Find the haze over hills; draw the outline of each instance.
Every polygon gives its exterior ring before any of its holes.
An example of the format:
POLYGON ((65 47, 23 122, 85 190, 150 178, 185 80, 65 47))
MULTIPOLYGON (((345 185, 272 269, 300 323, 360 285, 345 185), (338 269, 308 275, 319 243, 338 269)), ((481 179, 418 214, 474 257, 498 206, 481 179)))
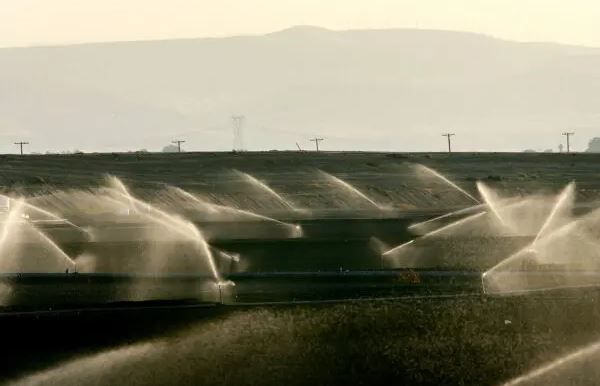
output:
POLYGON ((232 146, 231 114, 245 114, 245 145, 248 150, 295 149, 295 141, 306 148, 314 146, 307 139, 315 134, 326 138, 323 149, 344 150, 438 151, 446 149, 442 131, 455 131, 455 150, 519 151, 528 148, 556 148, 566 128, 577 132, 573 147, 583 151, 589 138, 600 134, 600 49, 541 43, 517 43, 471 33, 408 29, 332 31, 314 27, 296 27, 262 36, 89 44, 68 46, 0 49, 0 152, 16 152, 15 140, 29 140, 31 151, 78 149, 93 151, 159 150, 173 139, 186 139, 187 150, 229 150, 232 146))

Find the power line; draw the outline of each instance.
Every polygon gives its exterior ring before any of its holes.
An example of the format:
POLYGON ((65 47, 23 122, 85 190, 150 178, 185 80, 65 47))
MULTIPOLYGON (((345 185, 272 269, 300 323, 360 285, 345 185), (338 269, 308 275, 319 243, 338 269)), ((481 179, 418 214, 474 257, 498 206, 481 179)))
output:
POLYGON ((570 136, 574 135, 576 133, 572 132, 565 132, 561 134, 565 136, 566 136, 567 146, 567 153, 571 152, 570 151, 570 136))
POLYGON ((323 141, 324 139, 325 138, 321 138, 315 137, 309 140, 315 142, 316 146, 316 151, 319 152, 319 142, 323 141))
POLYGON ((447 137, 448 147, 448 153, 450 153, 452 152, 451 145, 451 137, 456 135, 453 133, 445 133, 441 135, 447 137))
POLYGON ((20 147, 20 154, 23 155, 23 145, 29 145, 29 142, 16 142, 13 144, 21 146, 20 147))
POLYGON ((232 119, 233 131, 234 138, 233 141, 233 150, 242 151, 244 150, 243 137, 243 127, 245 116, 243 115, 234 115, 230 118, 232 119))
POLYGON ((184 140, 176 140, 172 141, 172 143, 177 145, 178 149, 178 152, 181 153, 181 144, 187 142, 184 140))

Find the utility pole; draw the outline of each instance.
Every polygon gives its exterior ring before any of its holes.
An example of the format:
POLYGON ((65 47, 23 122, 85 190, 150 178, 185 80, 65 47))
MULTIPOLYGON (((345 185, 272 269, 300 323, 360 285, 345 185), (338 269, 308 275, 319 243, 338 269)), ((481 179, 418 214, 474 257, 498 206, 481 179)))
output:
POLYGON ((571 152, 570 151, 570 136, 574 135, 576 133, 572 132, 565 132, 561 134, 565 136, 566 136, 567 146, 567 153, 571 152))
POLYGON ((296 144, 296 145, 298 149, 298 151, 302 152, 302 149, 298 143, 297 141, 296 144))
POLYGON ((29 143, 30 142, 26 142, 20 141, 22 142, 16 142, 13 144, 21 146, 20 147, 20 154, 23 155, 23 145, 28 145, 29 143))
POLYGON ((242 151, 244 150, 243 139, 243 124, 245 119, 244 115, 234 115, 231 117, 232 121, 234 138, 233 145, 233 150, 242 151))
POLYGON ((319 152, 319 142, 324 140, 324 138, 315 137, 309 140, 315 142, 316 146, 316 151, 319 152))
POLYGON ((448 153, 450 153, 452 152, 451 147, 451 137, 456 135, 453 133, 445 133, 441 135, 447 137, 448 147, 448 153))
POLYGON ((183 140, 175 140, 173 141, 172 142, 172 143, 177 145, 178 148, 178 152, 181 153, 181 144, 187 142, 183 140))

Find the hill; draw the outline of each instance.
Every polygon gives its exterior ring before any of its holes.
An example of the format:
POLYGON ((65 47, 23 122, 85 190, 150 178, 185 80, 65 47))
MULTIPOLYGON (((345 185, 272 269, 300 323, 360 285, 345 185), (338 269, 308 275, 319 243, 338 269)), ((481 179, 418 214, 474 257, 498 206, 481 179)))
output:
POLYGON ((143 148, 158 150, 177 137, 188 139, 187 150, 228 150, 232 145, 231 113, 246 115, 245 144, 249 150, 293 149, 298 141, 304 147, 313 146, 306 139, 315 134, 326 137, 323 148, 351 150, 444 150, 442 131, 456 131, 455 145, 458 150, 514 150, 556 147, 566 127, 576 130, 575 148, 582 148, 600 124, 597 108, 600 97, 600 49, 540 43, 517 43, 471 33, 407 29, 334 31, 313 27, 297 27, 261 36, 90 44, 67 46, 0 49, 0 152, 15 152, 14 141, 21 138, 32 142, 31 151, 77 149, 100 151, 135 150, 143 148))

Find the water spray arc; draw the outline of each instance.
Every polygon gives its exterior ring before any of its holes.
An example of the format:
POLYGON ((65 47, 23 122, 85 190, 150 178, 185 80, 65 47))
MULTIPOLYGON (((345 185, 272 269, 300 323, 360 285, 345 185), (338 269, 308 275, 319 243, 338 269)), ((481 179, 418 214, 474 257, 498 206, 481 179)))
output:
POLYGON ((263 182, 251 175, 247 173, 242 172, 238 170, 234 169, 234 172, 254 186, 258 188, 272 197, 284 206, 292 210, 296 210, 292 203, 287 200, 278 193, 273 189, 263 182))
MULTIPOLYGON (((21 201, 23 206, 24 206, 23 210, 28 209, 42 216, 48 217, 54 221, 62 222, 75 228, 77 228, 82 231, 86 231, 84 229, 65 218, 59 216, 47 210, 35 205, 28 202, 24 199, 17 199, 21 201)), ((8 209, 11 207, 10 202, 15 201, 15 199, 5 195, 0 194, 0 197, 8 203, 8 209)))
POLYGON ((416 164, 413 166, 418 173, 419 172, 430 175, 438 179, 444 183, 450 186, 459 192, 472 201, 477 204, 481 204, 481 201, 472 195, 452 181, 437 171, 424 165, 420 164, 416 164))
POLYGON ((355 187, 347 182, 339 178, 321 170, 318 170, 319 173, 335 185, 340 187, 344 190, 348 192, 366 202, 370 205, 378 209, 381 209, 380 205, 378 204, 355 187))
MULTIPOLYGON (((404 243, 384 253, 382 257, 394 259, 389 261, 395 268, 402 267, 406 264, 428 267, 422 264, 445 264, 446 258, 459 264, 466 261, 478 270, 486 270, 503 260, 508 261, 521 258, 521 256, 506 258, 504 252, 518 251, 537 237, 541 240, 545 235, 563 224, 572 204, 575 189, 573 184, 568 185, 558 196, 547 196, 535 195, 528 197, 499 198, 496 193, 479 182, 478 186, 486 203, 462 209, 409 227, 438 227, 413 240, 404 243), (460 217, 449 223, 435 224, 435 220, 448 218, 453 216, 460 217), (483 252, 486 256, 479 257, 483 252), (477 261, 484 261, 478 265, 477 261)), ((484 285, 490 279, 489 274, 483 275, 484 285)), ((532 251, 532 246, 528 245, 524 251, 532 251)))
POLYGON ((586 370, 597 366, 589 362, 597 362, 600 352, 600 340, 593 343, 581 348, 532 370, 525 374, 517 377, 503 384, 502 386, 537 385, 542 384, 548 384, 552 381, 556 382, 556 377, 559 377, 559 381, 563 384, 570 384, 577 381, 577 380, 570 377, 567 370, 580 368, 576 373, 585 374, 586 370), (562 371, 568 375, 564 377, 560 377, 562 371), (550 379, 545 379, 546 376, 550 379))
POLYGON ((548 217, 540 229, 534 240, 532 244, 534 244, 546 233, 547 229, 549 229, 561 210, 565 209, 569 206, 571 206, 574 199, 575 191, 575 183, 571 182, 565 187, 558 197, 554 206, 548 217))
POLYGON ((390 256, 398 252, 402 249, 418 240, 425 240, 432 237, 449 230, 453 228, 461 226, 480 218, 488 213, 484 211, 469 216, 454 222, 432 231, 416 239, 411 240, 385 252, 382 256, 390 256))
POLYGON ((568 279, 578 277, 575 273, 564 272, 563 277, 566 281, 562 284, 553 283, 550 287, 542 281, 538 280, 530 282, 527 270, 524 265, 537 262, 559 263, 555 255, 564 260, 563 253, 575 253, 577 259, 583 259, 588 257, 589 252, 598 250, 597 240, 588 238, 585 226, 587 219, 595 217, 595 211, 581 219, 573 219, 571 212, 575 196, 575 185, 572 181, 556 197, 546 217, 533 238, 529 244, 496 264, 482 275, 483 288, 486 293, 506 293, 533 290, 548 289, 574 286, 568 279), (573 251, 563 251, 566 241, 573 243, 573 251), (575 252, 574 250, 584 248, 583 251, 575 252))
POLYGON ((179 196, 204 210, 218 219, 222 215, 231 215, 235 217, 237 221, 242 221, 246 219, 268 222, 287 228, 290 234, 295 237, 300 237, 302 234, 302 229, 300 225, 287 223, 274 218, 259 214, 250 211, 223 205, 219 205, 207 202, 201 199, 195 195, 185 190, 178 187, 169 187, 168 189, 175 193, 175 195, 179 196))
POLYGON ((130 204, 134 209, 143 208, 138 213, 157 223, 162 225, 181 236, 197 243, 201 249, 206 258, 213 277, 219 284, 222 280, 218 271, 211 251, 201 232, 192 223, 169 214, 151 205, 132 196, 124 184, 117 177, 112 177, 110 180, 115 188, 108 188, 116 195, 117 199, 120 198, 130 204))
POLYGON ((482 217, 488 212, 484 209, 487 208, 486 203, 482 203, 472 195, 452 181, 437 171, 421 164, 413 164, 412 167, 418 175, 423 174, 432 176, 460 193, 476 204, 472 206, 448 213, 419 223, 413 224, 408 227, 409 230, 415 230, 423 227, 451 217, 470 214, 467 217, 461 218, 455 221, 432 230, 423 235, 418 238, 414 239, 388 250, 382 254, 382 258, 388 258, 394 256, 399 252, 408 246, 413 245, 418 240, 425 240, 453 229, 469 223, 482 217))
POLYGON ((417 229, 426 225, 437 222, 437 221, 452 217, 466 214, 486 208, 485 204, 479 204, 462 209, 441 215, 418 223, 412 224, 408 226, 408 230, 417 229))
POLYGON ((495 217, 503 227, 508 225, 500 214, 499 205, 499 200, 491 190, 485 184, 480 181, 478 181, 476 185, 478 190, 484 201, 490 211, 495 217))
POLYGON ((2 222, 2 230, 0 234, 0 271, 22 273, 43 272, 50 269, 54 272, 76 272, 76 264, 54 241, 24 218, 25 199, 18 199, 13 201, 9 212, 2 222), (32 258, 41 257, 41 262, 32 258))

